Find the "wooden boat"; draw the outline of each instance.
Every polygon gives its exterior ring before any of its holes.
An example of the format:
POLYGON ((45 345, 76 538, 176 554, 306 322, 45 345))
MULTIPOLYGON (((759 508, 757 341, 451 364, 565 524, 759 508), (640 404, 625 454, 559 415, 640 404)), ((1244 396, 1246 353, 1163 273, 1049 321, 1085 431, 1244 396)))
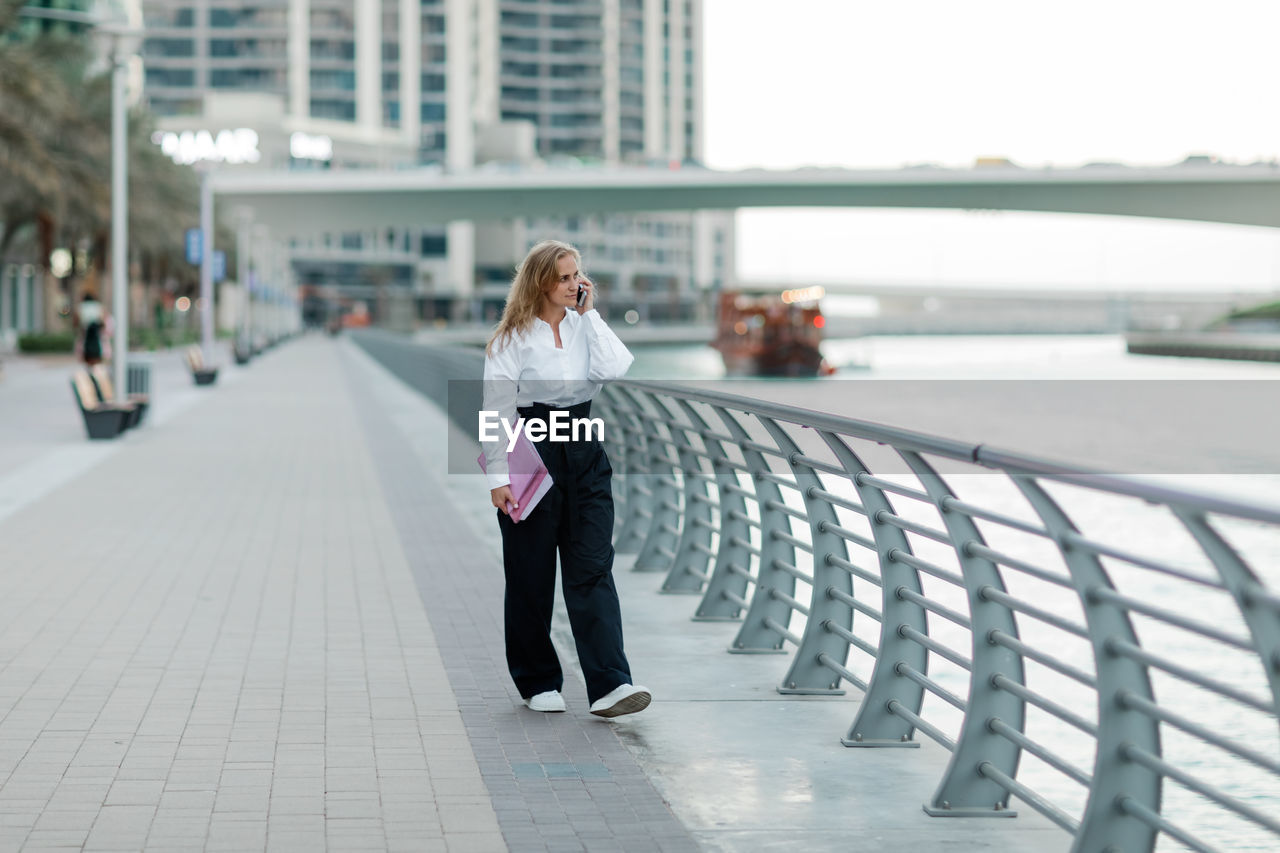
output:
POLYGON ((721 353, 727 374, 731 376, 753 376, 803 377, 832 374, 835 369, 823 359, 820 349, 825 321, 818 303, 825 291, 820 286, 763 293, 746 293, 742 291, 723 291, 719 297, 716 336, 711 345, 721 353))

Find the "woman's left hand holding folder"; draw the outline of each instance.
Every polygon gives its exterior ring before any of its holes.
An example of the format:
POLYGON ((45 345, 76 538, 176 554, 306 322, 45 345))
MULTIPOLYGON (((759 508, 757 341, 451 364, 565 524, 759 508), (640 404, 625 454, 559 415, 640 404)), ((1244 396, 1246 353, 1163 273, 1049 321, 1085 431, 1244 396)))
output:
POLYGON ((518 508, 518 504, 515 500, 509 485, 504 485, 491 490, 491 500, 493 505, 507 515, 509 515, 512 509, 518 508))

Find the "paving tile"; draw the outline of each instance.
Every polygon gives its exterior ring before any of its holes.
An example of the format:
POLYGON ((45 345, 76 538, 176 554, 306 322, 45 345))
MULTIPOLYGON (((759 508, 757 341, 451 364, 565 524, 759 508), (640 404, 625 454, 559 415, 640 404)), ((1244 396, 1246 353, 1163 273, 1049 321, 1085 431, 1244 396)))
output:
MULTIPOLYGON (((501 662, 500 573, 456 517, 456 509, 387 416, 362 408, 375 402, 366 357, 346 345, 311 338, 282 349, 247 371, 230 371, 211 394, 196 393, 178 355, 156 380, 186 406, 118 445, 65 489, 51 491, 0 521, 0 565, 33 568, 0 574, 0 621, 8 601, 38 602, 41 614, 27 608, 26 640, 0 668, 0 781, 0 849, 68 844, 103 850, 268 849, 538 850, 572 830, 566 812, 593 838, 611 813, 520 788, 512 764, 538 764, 541 783, 611 777, 620 787, 647 785, 641 773, 620 778, 613 768, 632 760, 620 743, 594 732, 588 719, 549 721, 523 715, 501 662), (83 541, 52 535, 69 516, 85 520, 83 541), (538 810, 557 812, 559 822, 544 827, 533 819, 538 810)), ((568 684, 573 701, 581 706, 581 686, 568 684)))

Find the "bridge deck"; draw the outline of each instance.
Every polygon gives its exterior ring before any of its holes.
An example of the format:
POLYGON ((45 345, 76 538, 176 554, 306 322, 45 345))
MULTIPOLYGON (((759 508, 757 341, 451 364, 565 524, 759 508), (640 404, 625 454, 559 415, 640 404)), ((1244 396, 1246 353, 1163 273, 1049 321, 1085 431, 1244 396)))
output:
MULTIPOLYGON (((347 343, 310 337, 267 354, 247 369, 224 368, 217 387, 194 390, 177 353, 156 358, 152 422, 117 442, 88 445, 66 389, 67 364, 16 363, 0 383, 0 769, 0 848, 82 846, 86 849, 729 850, 915 847, 963 850, 1066 849, 1068 838, 1025 810, 1017 820, 936 820, 920 812, 946 756, 935 750, 846 750, 838 742, 857 700, 781 696, 772 691, 782 660, 725 655, 732 625, 688 622, 692 600, 656 594, 658 577, 617 567, 633 669, 657 696, 645 714, 608 723, 588 716, 579 678, 567 680, 568 714, 548 717, 523 710, 504 671, 500 628, 501 574, 482 480, 443 471, 444 416, 347 343)), ((562 616, 555 627, 566 661, 573 658, 562 616)))

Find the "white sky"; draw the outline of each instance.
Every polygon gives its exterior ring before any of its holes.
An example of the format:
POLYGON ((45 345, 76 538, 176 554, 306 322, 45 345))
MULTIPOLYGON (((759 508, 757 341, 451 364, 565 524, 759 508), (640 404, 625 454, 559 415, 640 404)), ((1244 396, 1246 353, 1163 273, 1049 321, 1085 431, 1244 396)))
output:
MULTIPOLYGON (((712 168, 891 167, 923 162, 966 167, 978 156, 1005 156, 1024 166, 1079 165, 1093 160, 1162 166, 1200 152, 1239 162, 1280 157, 1280 114, 1275 91, 1280 82, 1280 3, 1274 0, 1055 2, 992 0, 705 0, 706 160, 712 168)), ((743 279, 948 281, 1014 285, 1035 283, 1280 290, 1280 237, 1270 229, 1110 217, 883 210, 803 211, 756 210, 739 213, 739 274, 743 279)))

